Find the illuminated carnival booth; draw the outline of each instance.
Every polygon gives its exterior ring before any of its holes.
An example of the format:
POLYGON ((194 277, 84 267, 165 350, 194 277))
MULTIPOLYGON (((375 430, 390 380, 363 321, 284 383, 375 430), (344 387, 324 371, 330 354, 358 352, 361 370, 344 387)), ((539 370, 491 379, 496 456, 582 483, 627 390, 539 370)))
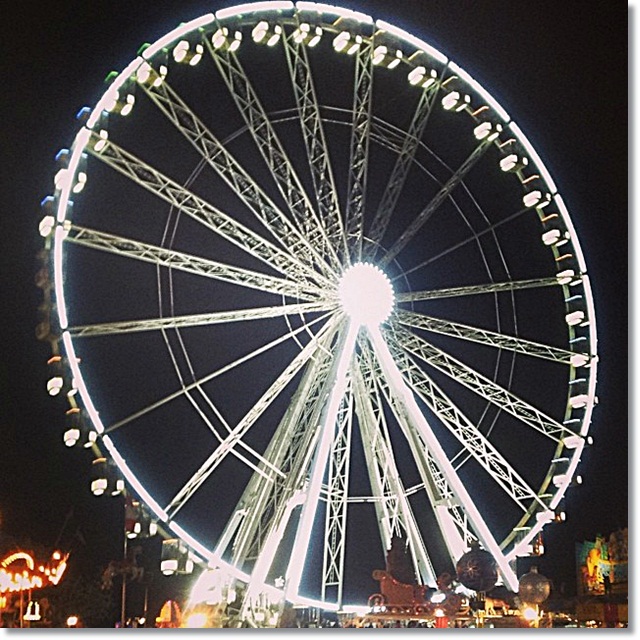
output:
POLYGON ((33 591, 39 590, 49 586, 57 586, 65 573, 69 554, 55 550, 46 562, 38 562, 34 554, 20 550, 8 554, 0 562, 0 626, 5 626, 5 620, 8 625, 17 625, 21 627, 30 626, 32 622, 40 622, 43 618, 44 610, 41 611, 41 604, 32 599, 33 591))

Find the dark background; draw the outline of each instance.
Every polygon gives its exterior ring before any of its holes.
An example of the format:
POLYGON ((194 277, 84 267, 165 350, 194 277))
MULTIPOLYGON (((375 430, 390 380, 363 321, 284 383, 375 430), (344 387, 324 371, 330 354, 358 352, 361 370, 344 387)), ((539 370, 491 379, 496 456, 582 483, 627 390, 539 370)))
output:
MULTIPOLYGON (((551 1, 521 2, 502 0, 429 0, 393 2, 362 1, 341 3, 399 26, 433 44, 484 85, 522 128, 548 167, 568 207, 585 255, 595 299, 600 355, 598 397, 591 430, 595 443, 585 451, 580 470, 585 481, 567 503, 567 522, 545 530, 547 554, 537 561, 541 572, 553 579, 555 588, 575 591, 574 544, 628 525, 630 433, 628 407, 628 304, 629 188, 628 116, 629 110, 627 29, 630 8, 619 2, 589 4, 551 1)), ((7 540, 70 548, 87 571, 96 571, 119 553, 121 546, 121 503, 93 498, 90 493, 86 458, 66 449, 61 440, 61 417, 53 408, 44 386, 49 345, 37 342, 34 333, 39 292, 34 283, 41 199, 52 190, 55 153, 70 144, 78 125, 74 117, 81 106, 94 104, 103 90, 102 81, 110 71, 123 69, 143 42, 152 42, 179 23, 231 4, 222 2, 110 1, 38 3, 26 0, 3 9, 0 37, 2 79, 0 126, 2 202, 0 212, 0 295, 3 347, 0 357, 0 535, 7 540)))

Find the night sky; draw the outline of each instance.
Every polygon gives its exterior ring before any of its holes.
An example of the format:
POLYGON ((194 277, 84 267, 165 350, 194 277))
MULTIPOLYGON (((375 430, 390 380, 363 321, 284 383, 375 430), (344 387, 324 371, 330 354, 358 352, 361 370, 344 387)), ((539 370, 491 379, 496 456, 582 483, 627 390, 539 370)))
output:
MULTIPOLYGON (((412 32, 445 53, 486 87, 520 125, 550 170, 569 209, 585 255, 595 298, 600 356, 598 398, 591 429, 595 444, 585 451, 580 469, 584 482, 567 503, 567 522, 545 530, 547 553, 536 564, 556 585, 573 581, 573 544, 628 525, 629 450, 628 417, 628 153, 627 6, 619 2, 588 4, 545 0, 540 2, 421 0, 393 3, 377 0, 343 3, 412 32)), ((220 2, 168 1, 35 3, 25 0, 4 11, 1 27, 3 94, 0 108, 3 196, 0 265, 4 347, 0 362, 0 535, 48 546, 58 543, 80 549, 83 539, 96 550, 95 565, 106 562, 120 549, 119 506, 90 496, 87 457, 65 448, 61 440, 62 417, 45 392, 48 346, 37 341, 34 333, 39 292, 34 283, 41 199, 52 190, 55 152, 70 144, 78 125, 74 116, 83 105, 92 105, 101 94, 103 78, 112 70, 122 70, 143 42, 151 42, 179 23, 228 5, 220 2)))

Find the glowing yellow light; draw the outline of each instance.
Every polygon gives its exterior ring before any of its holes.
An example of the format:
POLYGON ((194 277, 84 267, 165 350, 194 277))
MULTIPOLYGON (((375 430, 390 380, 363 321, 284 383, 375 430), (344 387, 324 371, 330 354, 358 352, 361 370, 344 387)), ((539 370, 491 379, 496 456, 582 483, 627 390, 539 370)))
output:
POLYGON ((33 557, 29 554, 25 552, 15 552, 6 557, 1 563, 0 561, 0 566, 6 567, 14 562, 18 560, 24 560, 29 568, 29 569, 33 570, 35 565, 33 557))

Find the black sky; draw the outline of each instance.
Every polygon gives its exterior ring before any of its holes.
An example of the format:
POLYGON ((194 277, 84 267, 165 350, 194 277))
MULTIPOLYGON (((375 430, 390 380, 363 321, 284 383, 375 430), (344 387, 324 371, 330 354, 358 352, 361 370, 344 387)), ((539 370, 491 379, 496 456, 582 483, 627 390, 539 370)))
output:
MULTIPOLYGON (((540 559, 541 571, 560 580, 571 580, 573 544, 628 525, 628 460, 630 448, 628 409, 628 125, 627 26, 629 15, 627 4, 497 0, 406 0, 396 3, 363 0, 344 4, 400 26, 436 46, 484 85, 518 122, 548 166, 568 207, 585 254, 595 298, 600 354, 598 398, 592 424, 593 446, 585 452, 581 466, 584 483, 567 504, 568 521, 547 533, 548 555, 540 559)), ((77 125, 75 112, 100 97, 104 76, 128 63, 142 43, 151 42, 179 23, 226 5, 220 2, 110 1, 37 3, 25 0, 3 10, 0 39, 3 86, 0 107, 2 182, 0 277, 4 346, 0 360, 0 511, 3 533, 49 545, 82 527, 91 535, 117 530, 113 510, 90 497, 84 458, 64 449, 60 435, 61 420, 45 392, 47 346, 36 341, 34 333, 39 292, 34 285, 35 255, 41 245, 38 230, 40 200, 51 191, 56 151, 70 144, 77 125), (73 506, 72 526, 64 521, 73 506)))

